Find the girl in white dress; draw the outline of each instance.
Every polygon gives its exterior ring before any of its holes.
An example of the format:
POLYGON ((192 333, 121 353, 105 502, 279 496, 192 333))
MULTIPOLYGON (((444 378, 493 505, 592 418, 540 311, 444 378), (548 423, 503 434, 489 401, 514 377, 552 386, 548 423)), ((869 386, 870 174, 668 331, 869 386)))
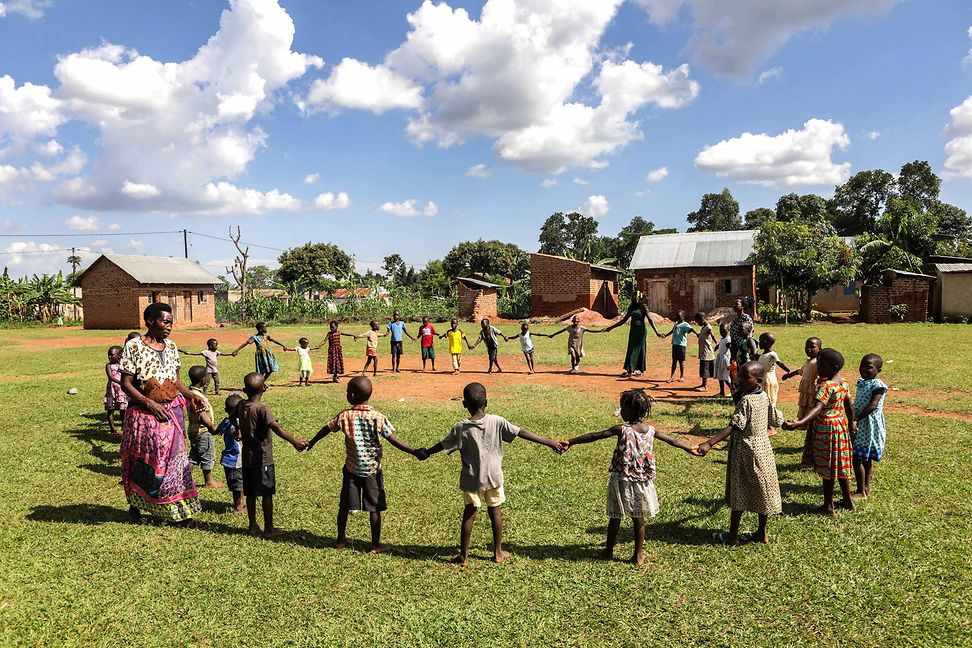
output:
MULTIPOLYGON (((720 397, 726 396, 726 388, 730 385, 731 379, 729 366, 731 361, 730 356, 730 349, 731 339, 729 336, 729 330, 727 325, 724 323, 720 325, 720 334, 721 338, 717 345, 716 351, 715 372, 715 378, 719 381, 720 389, 720 397)), ((729 390, 731 393, 731 386, 729 390)))

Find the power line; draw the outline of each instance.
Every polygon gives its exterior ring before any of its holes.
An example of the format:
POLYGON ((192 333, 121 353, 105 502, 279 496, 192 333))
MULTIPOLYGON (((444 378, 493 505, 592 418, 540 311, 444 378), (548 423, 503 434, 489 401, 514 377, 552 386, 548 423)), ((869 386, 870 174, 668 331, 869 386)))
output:
MULTIPOLYGON (((192 231, 188 231, 189 234, 202 237, 226 242, 233 243, 233 239, 199 233, 192 231)), ((271 250, 281 252, 287 251, 284 249, 258 244, 249 243, 240 241, 240 245, 271 250)))
POLYGON ((40 237, 52 238, 63 237, 63 238, 86 237, 128 236, 160 235, 167 234, 181 234, 182 230, 174 231, 133 232, 108 232, 100 233, 78 232, 67 234, 62 233, 56 234, 24 234, 20 233, 14 234, 0 234, 0 237, 9 238, 42 238, 40 237))

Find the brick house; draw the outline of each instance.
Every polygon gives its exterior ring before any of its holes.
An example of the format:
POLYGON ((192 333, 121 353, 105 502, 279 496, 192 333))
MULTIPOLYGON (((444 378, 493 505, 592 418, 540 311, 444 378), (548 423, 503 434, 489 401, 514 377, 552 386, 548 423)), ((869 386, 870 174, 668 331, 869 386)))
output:
POLYGON ((83 289, 84 329, 139 329, 143 326, 142 312, 151 302, 164 302, 172 306, 174 326, 215 326, 215 286, 219 281, 203 269, 197 262, 183 258, 104 254, 94 261, 74 282, 83 289))
POLYGON ((533 317, 560 317, 585 307, 609 319, 618 316, 620 269, 598 265, 559 256, 535 253, 531 257, 531 309, 533 317))
POLYGON ((902 322, 924 322, 928 320, 929 300, 933 290, 932 284, 937 280, 933 276, 890 269, 883 271, 881 285, 867 285, 862 288, 860 319, 867 323, 887 323, 898 320, 891 312, 891 307, 900 304, 906 305, 907 311, 902 322))
POLYGON ((933 256, 929 259, 937 279, 931 301, 931 316, 938 321, 958 320, 961 318, 972 319, 972 259, 960 257, 938 256, 933 256))
POLYGON ((473 278, 460 277, 456 279, 456 284, 458 296, 458 318, 463 319, 480 319, 484 317, 497 318, 497 314, 499 285, 473 278))
POLYGON ((690 317, 697 312, 707 313, 719 307, 732 307, 737 297, 744 296, 756 301, 755 267, 749 258, 753 252, 755 230, 652 235, 641 237, 629 267, 634 270, 637 288, 642 292, 650 311, 672 319, 680 309, 690 317))

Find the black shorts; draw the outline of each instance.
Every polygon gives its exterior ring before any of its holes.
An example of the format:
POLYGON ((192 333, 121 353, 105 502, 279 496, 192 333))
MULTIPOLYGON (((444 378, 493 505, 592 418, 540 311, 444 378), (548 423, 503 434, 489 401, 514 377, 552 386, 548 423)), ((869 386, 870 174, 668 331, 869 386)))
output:
POLYGON ((686 347, 679 345, 672 345, 672 357, 673 361, 685 361, 686 357, 686 347))
POLYGON ((394 356, 401 356, 403 353, 403 341, 391 341, 391 354, 394 356))
POLYGON ((700 360, 700 374, 699 374, 701 378, 714 378, 714 366, 715 362, 713 359, 712 361, 700 360))
POLYGON ((244 490, 243 472, 242 468, 232 468, 224 466, 225 481, 228 488, 231 492, 239 492, 244 490))
POLYGON ((340 508, 344 510, 377 512, 385 511, 387 507, 385 491, 383 485, 383 475, 380 470, 372 476, 363 477, 352 474, 346 466, 342 469, 343 477, 342 488, 340 498, 340 508))
POLYGON ((497 362, 498 346, 491 347, 487 346, 487 351, 488 359, 493 362, 497 362))
POLYGON ((275 473, 274 464, 264 466, 242 467, 243 489, 245 496, 250 497, 258 497, 273 496, 276 490, 275 473))

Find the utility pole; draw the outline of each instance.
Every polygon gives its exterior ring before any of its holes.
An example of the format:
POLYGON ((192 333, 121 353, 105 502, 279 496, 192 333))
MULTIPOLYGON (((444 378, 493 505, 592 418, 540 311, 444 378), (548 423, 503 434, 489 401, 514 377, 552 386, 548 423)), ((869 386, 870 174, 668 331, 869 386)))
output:
POLYGON ((184 248, 184 255, 187 260, 189 258, 188 249, 188 238, 187 233, 188 235, 187 229, 183 229, 182 234, 183 232, 184 248))
MULTIPOLYGON (((72 268, 72 277, 76 276, 76 271, 79 264, 79 258, 76 254, 76 247, 72 247, 70 261, 72 268)), ((74 320, 78 321, 78 307, 76 302, 73 306, 74 320)), ((72 295, 76 301, 77 295, 77 289, 72 280, 72 295)))

